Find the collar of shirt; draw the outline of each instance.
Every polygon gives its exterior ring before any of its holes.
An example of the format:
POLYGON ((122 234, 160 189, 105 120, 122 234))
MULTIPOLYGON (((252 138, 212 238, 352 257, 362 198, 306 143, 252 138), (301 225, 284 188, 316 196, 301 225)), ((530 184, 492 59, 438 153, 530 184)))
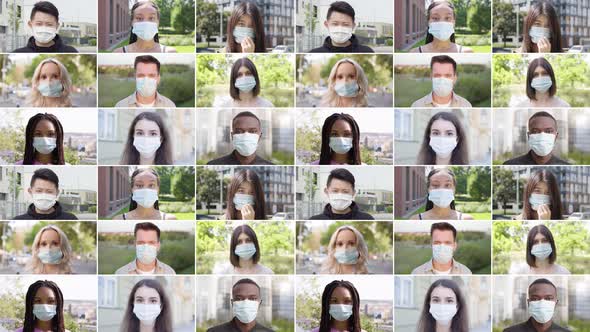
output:
MULTIPOLYGON (((434 102, 432 95, 434 95, 433 94, 432 90, 428 95, 424 97, 424 105, 426 105, 430 107, 435 107, 437 106, 434 102)), ((451 92, 452 95, 449 106, 459 106, 460 101, 459 100, 456 95, 453 90, 453 92, 451 92)), ((442 105, 442 104, 438 106, 445 106, 447 105, 442 105)))
MULTIPOLYGON (((137 259, 134 259, 129 265, 129 271, 137 274, 141 274, 141 273, 137 265, 137 259)), ((164 272, 162 268, 158 259, 156 257, 155 267, 153 271, 154 274, 159 274, 164 272)), ((144 272, 144 274, 148 272, 142 271, 144 272)))
MULTIPOLYGON (((462 272, 459 267, 459 265, 453 257, 452 262, 452 266, 448 273, 451 274, 461 274, 462 272)), ((425 270, 425 271, 429 273, 436 274, 435 270, 432 263, 433 259, 431 259, 426 263, 425 270)), ((445 271, 438 271, 441 272, 447 272, 445 271)))
MULTIPOLYGON (((133 93, 133 94, 128 97, 128 102, 126 103, 130 106, 135 106, 140 107, 141 105, 137 100, 136 94, 138 93, 136 92, 133 93)), ((156 98, 155 98, 153 106, 160 106, 162 102, 162 99, 160 94, 156 91, 156 98)))

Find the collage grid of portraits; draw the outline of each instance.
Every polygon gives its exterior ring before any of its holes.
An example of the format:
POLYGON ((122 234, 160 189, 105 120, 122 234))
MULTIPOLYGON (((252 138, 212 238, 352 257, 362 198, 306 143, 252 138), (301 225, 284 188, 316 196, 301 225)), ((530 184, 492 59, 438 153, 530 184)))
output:
POLYGON ((152 0, 17 0, 0 4, 0 41, 0 298, 0 331, 81 331, 277 331, 350 332, 590 331, 590 55, 590 0, 449 0, 152 0))

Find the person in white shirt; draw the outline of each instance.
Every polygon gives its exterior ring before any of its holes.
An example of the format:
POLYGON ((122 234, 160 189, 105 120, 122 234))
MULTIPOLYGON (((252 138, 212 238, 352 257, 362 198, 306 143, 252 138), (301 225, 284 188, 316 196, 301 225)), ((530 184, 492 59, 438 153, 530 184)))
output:
POLYGON ((249 225, 244 224, 235 228, 232 234, 230 245, 230 263, 223 266, 218 271, 214 271, 214 273, 225 274, 274 274, 274 272, 269 268, 259 263, 261 256, 259 241, 255 232, 249 225))
POLYGON ((549 228, 542 224, 532 227, 527 236, 526 253, 526 264, 520 264, 511 266, 509 273, 512 274, 541 274, 545 275, 550 274, 562 274, 569 275, 570 271, 566 268, 556 263, 557 255, 557 250, 554 238, 549 228))

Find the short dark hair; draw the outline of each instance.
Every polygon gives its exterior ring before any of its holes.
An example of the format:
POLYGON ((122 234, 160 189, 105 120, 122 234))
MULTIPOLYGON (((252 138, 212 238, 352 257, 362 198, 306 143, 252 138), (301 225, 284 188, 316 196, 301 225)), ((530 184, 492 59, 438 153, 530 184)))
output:
POLYGON ((338 168, 331 171, 328 177, 326 186, 329 186, 332 180, 336 179, 348 182, 352 185, 353 189, 355 189, 355 180, 354 176, 351 172, 346 169, 342 168, 338 168))
POLYGON ((231 264, 235 267, 239 267, 239 257, 234 253, 235 249, 238 244, 238 237, 243 233, 247 235, 250 238, 256 249, 256 251, 252 259, 253 263, 256 264, 260 261, 260 251, 259 242, 256 234, 254 230, 248 225, 244 224, 237 227, 233 231, 230 243, 230 260, 231 264))
POLYGON ((243 66, 248 69, 256 81, 256 85, 252 91, 253 96, 258 96, 260 92, 260 82, 258 73, 255 64, 251 60, 246 57, 237 60, 233 65, 231 70, 230 79, 230 84, 229 88, 230 96, 235 100, 240 100, 239 95, 239 89, 235 87, 235 83, 238 77, 239 68, 243 66))
POLYGON ((157 234, 157 238, 159 242, 160 240, 160 236, 161 232, 158 226, 151 222, 140 222, 135 225, 134 230, 134 237, 136 237, 137 233, 139 230, 150 231, 155 231, 157 234))
POLYGON ((455 227, 451 224, 447 222, 436 222, 438 223, 433 223, 431 226, 430 234, 431 238, 435 230, 446 231, 452 231, 453 235, 453 238, 456 242, 457 231, 455 227))
POLYGON ((258 288, 259 294, 260 295, 261 293, 261 289, 259 285, 253 280, 249 278, 245 278, 238 280, 232 287, 232 295, 233 297, 233 292, 236 286, 237 286, 241 284, 250 284, 254 285, 258 288))
POLYGON ((245 111, 238 113, 232 120, 232 130, 236 119, 237 119, 241 117, 250 117, 255 118, 258 122, 260 128, 261 126, 261 122, 259 118, 253 113, 249 111, 245 111))
POLYGON ((349 16, 352 18, 353 22, 355 21, 355 13, 354 9, 351 5, 344 1, 337 1, 332 3, 331 3, 327 13, 327 15, 326 19, 329 20, 332 13, 334 12, 338 12, 349 16))
POLYGON ((445 63, 454 65, 453 66, 453 70, 456 75, 457 69, 457 65, 455 60, 451 57, 447 55, 436 55, 431 58, 430 67, 431 71, 432 71, 434 63, 438 63, 445 64, 445 63))
POLYGON ((548 263, 553 264, 557 257, 555 241, 553 236, 550 230, 544 225, 537 225, 532 228, 529 232, 527 237, 526 254, 526 258, 527 264, 531 267, 537 267, 536 262, 536 257, 531 254, 531 251, 534 244, 534 239, 537 234, 541 233, 549 242, 551 246, 552 251, 548 258, 548 263))
POLYGON ((547 72, 551 79, 552 83, 551 87, 549 88, 548 92, 550 96, 554 96, 556 92, 556 80, 554 72, 550 63, 543 57, 539 57, 531 61, 527 69, 526 90, 527 97, 532 100, 536 100, 536 92, 534 88, 532 88, 531 83, 533 79, 535 69, 540 66, 547 72))
POLYGON ((52 2, 46 1, 39 1, 34 5, 30 15, 30 20, 33 20, 34 17, 37 12, 40 12, 48 14, 55 17, 56 21, 60 22, 59 21, 59 12, 56 6, 51 3, 52 2))
POLYGON ((530 284, 528 288, 528 292, 530 292, 531 287, 538 284, 547 284, 552 286, 556 291, 557 294, 557 287, 549 280, 545 278, 540 278, 538 279, 537 279, 530 284))
POLYGON ((134 65, 134 70, 136 70, 138 64, 141 63, 147 63, 147 64, 151 63, 156 64, 157 68, 158 74, 160 73, 160 63, 158 59, 153 56, 149 55, 140 55, 135 58, 134 65))
POLYGON ((35 170, 32 177, 30 182, 30 186, 33 187, 34 183, 37 179, 40 179, 48 181, 54 183, 55 187, 59 189, 59 179, 56 173, 51 170, 52 169, 45 168, 42 168, 35 170))
POLYGON ((552 119, 555 124, 556 130, 557 128, 557 121, 554 116, 553 116, 549 113, 545 111, 540 111, 535 113, 529 118, 528 123, 529 128, 530 128, 530 124, 533 119, 539 117, 548 117, 552 119))

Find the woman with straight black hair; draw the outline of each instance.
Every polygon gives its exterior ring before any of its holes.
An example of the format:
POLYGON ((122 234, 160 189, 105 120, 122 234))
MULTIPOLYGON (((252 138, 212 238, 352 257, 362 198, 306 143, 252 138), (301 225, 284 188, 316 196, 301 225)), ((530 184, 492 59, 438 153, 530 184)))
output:
POLYGON ((38 113, 29 119, 25 131, 25 148, 23 160, 17 161, 16 165, 65 165, 64 154, 64 147, 63 143, 64 135, 62 124, 55 115, 47 113, 38 113))
POLYGON ((225 265, 218 271, 213 274, 274 274, 272 270, 265 266, 259 263, 261 257, 260 246, 256 232, 248 225, 244 224, 236 227, 233 231, 230 242, 230 248, 229 257, 230 263, 225 265))
POLYGON ((245 57, 240 59, 239 59, 233 64, 230 75, 229 96, 218 98, 214 101, 214 107, 274 107, 274 105, 268 100, 260 96, 261 84, 256 66, 250 59, 245 57))
POLYGON ((234 6, 232 13, 228 20, 227 27, 227 44, 224 50, 229 53, 257 53, 266 52, 264 27, 263 20, 258 8, 254 2, 250 1, 244 1, 234 6))
POLYGON ((168 129, 161 116, 155 112, 142 112, 133 119, 128 131, 127 139, 121 160, 121 165, 169 165, 173 164, 172 149, 173 151, 171 139, 168 129))
POLYGON ((27 291, 25 299, 25 314, 23 327, 16 329, 15 332, 37 332, 42 331, 63 332, 67 332, 64 323, 64 300, 62 292, 55 282, 46 280, 39 280, 30 285, 27 291))
POLYGON ((257 220, 266 219, 266 210, 265 201, 262 183, 258 175, 255 171, 248 169, 239 169, 234 174, 227 188, 227 209, 223 218, 227 220, 257 220))
POLYGON ((466 302, 459 287, 455 281, 448 279, 439 279, 432 283, 426 293, 422 310, 418 324, 417 332, 469 332, 469 322, 466 302))
POLYGON ((120 332, 173 332, 172 319, 172 310, 169 298, 165 290, 158 280, 154 279, 143 279, 136 283, 130 292, 121 327, 120 332))
POLYGON ((312 162, 311 165, 362 165, 361 158, 360 133, 359 126, 355 120, 351 115, 343 113, 334 113, 325 120, 322 128, 321 137, 321 144, 320 159, 312 162))
POLYGON ((365 332, 361 327, 360 317, 360 299, 358 291, 351 282, 343 280, 335 280, 325 286, 321 300, 320 326, 311 330, 311 332, 326 332, 337 331, 360 332, 365 332))
POLYGON ((466 134, 458 117, 453 112, 440 112, 432 116, 425 129, 423 139, 418 156, 417 164, 422 165, 465 165, 469 164, 468 152, 469 152, 466 134))

